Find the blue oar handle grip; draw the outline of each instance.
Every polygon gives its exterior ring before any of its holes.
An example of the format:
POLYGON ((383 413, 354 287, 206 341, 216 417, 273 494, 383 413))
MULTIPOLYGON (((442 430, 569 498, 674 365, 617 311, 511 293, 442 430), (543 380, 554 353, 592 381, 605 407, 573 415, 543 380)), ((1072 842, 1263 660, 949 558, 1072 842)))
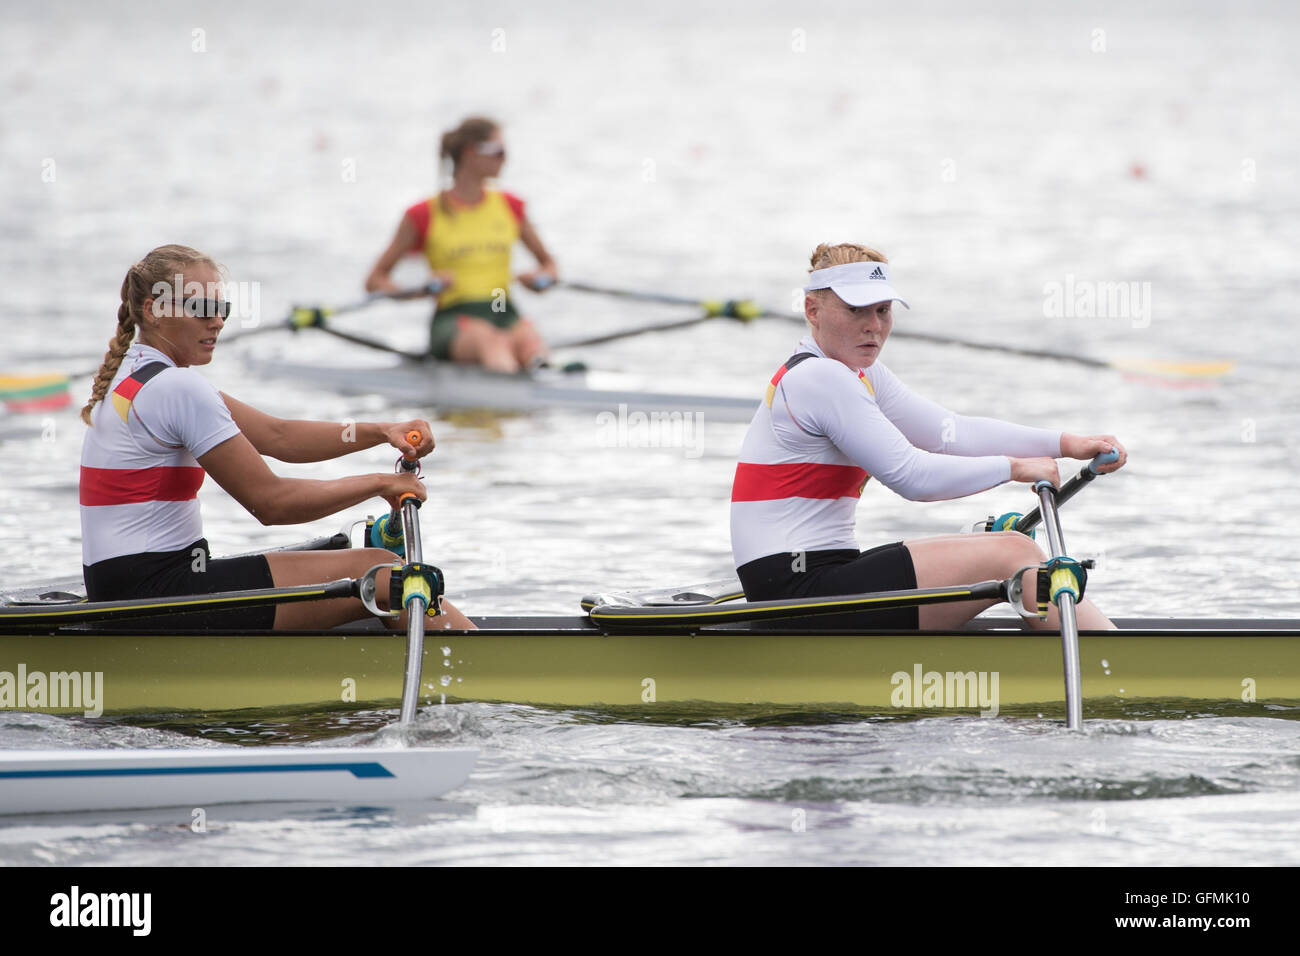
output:
POLYGON ((1119 453, 1117 449, 1112 449, 1111 451, 1099 454, 1092 459, 1085 468, 1094 476, 1098 474, 1099 467, 1105 465, 1113 463, 1119 460, 1119 453))

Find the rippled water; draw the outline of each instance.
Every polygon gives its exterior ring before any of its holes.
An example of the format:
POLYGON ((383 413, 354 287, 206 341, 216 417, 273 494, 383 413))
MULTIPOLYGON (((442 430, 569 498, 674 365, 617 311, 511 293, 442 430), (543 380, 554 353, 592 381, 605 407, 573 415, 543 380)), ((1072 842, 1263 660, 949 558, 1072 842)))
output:
MULTIPOLYGON (((503 183, 519 192, 566 274, 598 282, 788 305, 809 249, 819 240, 862 239, 889 252, 913 307, 895 326, 1122 360, 1235 360, 1237 369, 1219 382, 1188 382, 893 340, 885 361, 913 387, 960 410, 1121 436, 1132 464, 1066 506, 1070 551, 1099 557, 1090 594, 1113 615, 1300 616, 1295 470, 1300 461, 1292 328, 1300 232, 1294 12, 1279 2, 1241 15, 1210 4, 1113 6, 1047 13, 1030 4, 870 11, 849 3, 813 17, 795 4, 622 7, 482 4, 458 11, 399 1, 362 25, 342 3, 271 15, 258 5, 54 4, 13 12, 0 39, 0 300, 5 310, 4 370, 92 368, 110 333, 123 269, 152 245, 180 240, 212 252, 237 280, 258 281, 268 322, 293 301, 347 302, 407 204, 432 190, 435 132, 476 109, 501 116, 512 150, 503 183), (1149 283, 1149 317, 1044 318, 1045 288, 1068 280, 1149 283), (148 63, 104 50, 150 50, 148 63)), ((0 828, 0 860, 12 863, 466 862, 1295 863, 1299 752, 1293 713, 1238 710, 1105 713, 1077 738, 1036 717, 871 720, 743 715, 674 725, 499 705, 457 705, 425 713, 416 739, 482 747, 479 771, 452 799, 399 810, 229 809, 204 839, 190 838, 168 813, 14 821, 0 828)), ((450 596, 471 613, 570 612, 591 588, 689 582, 728 572, 727 495, 743 426, 706 421, 698 446, 608 448, 592 416, 542 411, 529 416, 438 416, 425 543, 448 573, 450 596)), ((0 425, 0 579, 8 585, 69 575, 80 561, 75 482, 81 431, 71 411, 0 425)), ((0 719, 0 747, 370 742, 392 714, 270 714, 103 724, 9 714, 0 719)), ((651 385, 755 395, 798 338, 793 324, 716 325, 587 350, 586 361, 651 385)), ((339 344, 302 335, 225 346, 207 374, 229 392, 284 417, 392 418, 437 410, 333 393, 318 383, 264 383, 243 366, 251 350, 338 361, 339 344)), ((954 529, 986 514, 1026 508, 1026 492, 1008 486, 973 500, 919 504, 869 490, 858 513, 864 545, 954 529)), ((682 314, 558 291, 522 301, 553 340, 682 314)), ((203 494, 207 534, 218 552, 287 542, 308 532, 261 528, 210 482, 203 494)), ((418 348, 426 332, 419 308, 372 309, 354 327, 418 348)), ((331 474, 390 467, 391 455, 376 449, 327 466, 331 474)))
MULTIPOLYGON (((471 781, 447 800, 388 808, 336 808, 300 805, 207 808, 207 833, 189 833, 190 809, 12 819, 0 832, 0 857, 11 863, 158 865, 183 861, 190 865, 330 863, 692 864, 851 863, 893 865, 1025 864, 1194 865, 1234 862, 1299 864, 1300 723, 1293 719, 1206 717, 1194 720, 1091 720, 1084 735, 1069 734, 1055 722, 1029 718, 996 721, 968 718, 891 719, 773 725, 724 720, 689 726, 631 723, 521 707, 468 704, 427 711, 413 731, 370 731, 329 741, 477 745, 483 754, 471 781)), ((51 717, 30 717, 0 722, 1 739, 43 746, 74 743, 83 736, 51 717)), ((196 745, 170 731, 115 726, 96 731, 99 743, 126 746, 196 745)), ((278 722, 264 718, 214 735, 247 743, 278 722)), ((296 727, 301 738, 320 735, 321 721, 280 719, 278 731, 296 727)), ((377 724, 392 714, 356 714, 348 722, 377 724)))

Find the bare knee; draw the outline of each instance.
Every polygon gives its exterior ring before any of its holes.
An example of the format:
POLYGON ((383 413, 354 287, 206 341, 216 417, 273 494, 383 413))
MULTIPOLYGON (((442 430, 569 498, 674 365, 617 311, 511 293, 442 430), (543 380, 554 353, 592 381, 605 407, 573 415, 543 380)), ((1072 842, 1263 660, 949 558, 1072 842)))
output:
POLYGON ((1007 531, 1005 532, 994 532, 989 535, 995 543, 997 553, 1004 577, 1022 568, 1031 565, 1038 566, 1046 557, 1033 539, 1019 532, 1007 531))
POLYGON ((507 334, 482 320, 476 320, 465 324, 452 342, 450 353, 454 361, 470 364, 480 364, 495 371, 518 372, 519 364, 513 353, 510 340, 507 334))
POLYGON ((508 332, 512 343, 517 350, 536 350, 544 347, 542 338, 534 325, 528 319, 520 319, 508 332))

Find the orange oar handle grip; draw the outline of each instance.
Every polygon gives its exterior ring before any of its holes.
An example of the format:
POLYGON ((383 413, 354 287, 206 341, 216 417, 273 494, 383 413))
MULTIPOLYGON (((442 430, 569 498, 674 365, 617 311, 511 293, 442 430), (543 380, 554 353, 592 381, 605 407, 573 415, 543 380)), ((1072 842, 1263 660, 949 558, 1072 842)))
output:
MULTIPOLYGON (((420 468, 420 463, 418 458, 409 458, 404 455, 399 461, 400 467, 403 471, 410 472, 419 472, 420 468)), ((418 448, 422 440, 422 433, 418 430, 414 429, 407 432, 405 436, 406 440, 413 446, 418 448)))

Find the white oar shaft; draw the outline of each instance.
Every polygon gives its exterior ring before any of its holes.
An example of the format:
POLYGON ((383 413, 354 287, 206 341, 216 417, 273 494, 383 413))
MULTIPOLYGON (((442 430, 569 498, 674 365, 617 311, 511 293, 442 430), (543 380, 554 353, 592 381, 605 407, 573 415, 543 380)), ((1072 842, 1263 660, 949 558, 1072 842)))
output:
MULTIPOLYGON (((1061 633, 1068 729, 1077 730, 1082 727, 1082 691, 1078 628, 1073 594, 1062 590, 1056 597, 1061 633)), ((1056 500, 1057 490, 1048 482, 1040 481, 1034 485, 1039 498, 1043 524, 1047 534, 1050 556, 1054 557, 1066 557, 1056 500)))
MULTIPOLYGON (((422 669, 425 618, 427 607, 422 597, 414 597, 406 608, 408 619, 408 632, 407 651, 400 718, 400 723, 410 723, 414 721, 418 708, 422 669)), ((422 564, 422 546, 418 518, 419 500, 410 497, 402 504, 401 515, 407 562, 411 564, 422 564)))

